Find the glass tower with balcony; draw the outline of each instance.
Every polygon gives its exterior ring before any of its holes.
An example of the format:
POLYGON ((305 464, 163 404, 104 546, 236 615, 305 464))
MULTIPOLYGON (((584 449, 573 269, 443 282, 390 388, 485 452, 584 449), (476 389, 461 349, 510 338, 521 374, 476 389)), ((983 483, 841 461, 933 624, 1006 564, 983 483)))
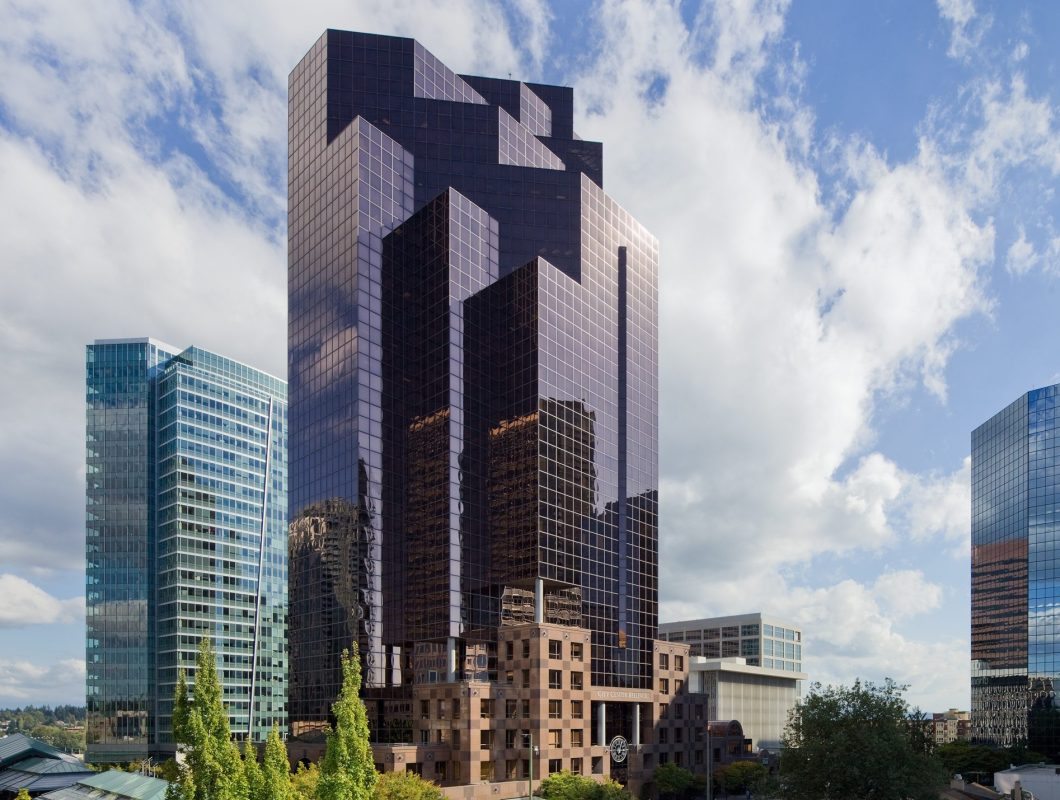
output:
POLYGON ((200 639, 208 636, 216 653, 231 727, 236 738, 263 741, 272 725, 286 726, 287 505, 286 500, 286 383, 253 368, 194 347, 182 350, 148 339, 98 341, 87 348, 86 550, 88 758, 92 761, 119 761, 172 752, 171 713, 178 670, 185 669, 193 686, 195 657, 200 639))
POLYGON ((1060 678, 1060 511, 1060 384, 1029 391, 972 432, 971 683, 972 737, 977 741, 1007 746, 1022 742, 1051 760, 1060 759, 1060 703, 1055 694, 1060 678))

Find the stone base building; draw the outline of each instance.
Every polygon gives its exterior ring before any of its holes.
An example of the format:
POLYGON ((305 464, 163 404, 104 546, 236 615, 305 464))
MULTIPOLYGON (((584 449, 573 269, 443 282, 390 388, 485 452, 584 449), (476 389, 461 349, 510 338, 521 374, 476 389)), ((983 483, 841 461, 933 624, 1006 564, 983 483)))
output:
MULTIPOLYGON (((589 667, 590 633, 586 628, 533 623, 500 628, 498 635, 496 679, 446 681, 445 665, 420 655, 418 669, 435 672, 435 682, 415 682, 410 703, 365 699, 374 731, 392 731, 404 741, 372 744, 378 771, 412 771, 442 786, 453 800, 496 800, 527 796, 531 772, 535 788, 551 774, 564 770, 600 779, 615 778, 637 795, 659 764, 671 762, 705 776, 710 757, 720 764, 734 759, 730 751, 743 745, 715 735, 710 745, 717 753, 708 753, 708 697, 688 692, 689 660, 687 645, 655 641, 654 687, 650 690, 592 686, 589 667)), ((323 753, 323 737, 302 736, 288 742, 292 761, 319 759, 323 753)))

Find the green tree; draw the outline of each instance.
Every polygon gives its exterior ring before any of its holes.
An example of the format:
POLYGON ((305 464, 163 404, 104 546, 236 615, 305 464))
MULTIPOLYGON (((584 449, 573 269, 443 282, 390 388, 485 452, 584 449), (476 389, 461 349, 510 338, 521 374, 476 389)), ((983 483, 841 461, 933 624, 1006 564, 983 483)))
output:
POLYGON ((157 769, 157 776, 170 783, 174 783, 179 780, 180 772, 179 766, 175 759, 169 758, 162 762, 157 769))
POLYGON ((992 784, 993 773, 1009 768, 1013 764, 1044 762, 1044 756, 1028 750, 1021 746, 1005 749, 973 744, 966 741, 955 741, 937 746, 935 753, 941 762, 947 775, 961 775, 964 779, 987 785, 992 784))
POLYGON ((445 800, 445 796, 441 789, 434 783, 412 772, 389 772, 379 776, 374 792, 375 800, 445 800))
POLYGON ((745 760, 726 765, 715 770, 715 775, 721 788, 728 794, 744 793, 749 790, 756 793, 768 778, 768 768, 756 762, 745 760))
POLYGON ((281 740, 278 728, 274 725, 266 741, 262 770, 263 776, 263 797, 267 800, 294 800, 289 763, 285 746, 281 740))
POLYGON ((608 780, 603 783, 598 783, 588 776, 576 775, 566 770, 548 776, 542 783, 534 794, 547 800, 629 800, 630 795, 622 785, 612 780, 608 780))
POLYGON ((258 762, 256 749, 251 742, 245 741, 243 751, 243 767, 246 779, 248 791, 247 796, 250 800, 271 800, 265 792, 263 772, 258 762))
POLYGON ((612 779, 608 779, 603 782, 596 785, 597 789, 593 800, 631 800, 631 796, 629 792, 623 785, 612 779))
POLYGON ((368 800, 372 797, 378 778, 371 753, 366 709, 359 695, 361 680, 360 660, 355 646, 352 656, 344 649, 341 661, 343 684, 338 698, 332 706, 332 713, 336 720, 335 728, 327 731, 327 744, 317 786, 317 800, 368 800))
POLYGON ((868 800, 934 800, 945 783, 945 774, 939 761, 934 756, 915 750, 908 722, 908 707, 902 696, 905 688, 888 679, 881 685, 856 681, 851 687, 814 684, 806 698, 792 711, 784 736, 781 757, 781 780, 787 800, 847 800, 852 797, 868 800))
POLYGON ((172 730, 175 741, 182 742, 186 740, 188 735, 188 724, 189 700, 185 669, 180 668, 178 672, 178 682, 175 690, 172 720, 172 730))
POLYGON ((314 800, 317 796, 317 787, 319 779, 319 769, 316 763, 311 763, 307 766, 300 762, 295 772, 291 778, 291 785, 294 797, 298 800, 314 800))
POLYGON ((83 752, 84 748, 84 732, 74 732, 55 725, 41 723, 32 728, 28 735, 68 753, 83 752))
POLYGON ((182 733, 176 740, 183 748, 186 758, 177 782, 171 786, 168 797, 174 800, 246 800, 249 793, 246 773, 237 746, 231 739, 227 714, 222 701, 222 692, 216 669, 216 660, 208 638, 203 638, 200 642, 194 685, 190 698, 185 697, 184 708, 174 716, 179 718, 175 728, 182 733))
POLYGON ((595 796, 597 784, 589 777, 572 774, 567 769, 550 775, 540 783, 536 794, 546 800, 595 800, 595 796))
POLYGON ((656 768, 652 780, 661 798, 676 798, 685 795, 695 784, 695 777, 690 771, 668 761, 656 768))
POLYGON ((15 800, 32 800, 32 799, 27 789, 23 787, 24 788, 20 788, 16 796, 15 800))

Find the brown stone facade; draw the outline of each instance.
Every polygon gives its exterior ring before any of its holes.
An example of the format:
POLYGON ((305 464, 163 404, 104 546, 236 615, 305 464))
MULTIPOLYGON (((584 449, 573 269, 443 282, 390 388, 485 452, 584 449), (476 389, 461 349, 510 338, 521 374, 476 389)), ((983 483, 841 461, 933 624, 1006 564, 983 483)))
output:
POLYGON ((658 765, 669 761, 704 774, 706 769, 706 697, 686 694, 689 663, 688 645, 655 641, 654 690, 591 686, 590 676, 590 633, 584 628, 534 623, 499 628, 497 644, 497 680, 416 684, 412 692, 412 743, 373 745, 376 767, 381 771, 414 771, 442 786, 453 800, 496 800, 527 796, 531 767, 535 788, 551 773, 566 770, 602 780, 613 776, 637 793, 658 765), (614 763, 608 746, 615 736, 623 736, 630 745, 626 763, 614 763), (605 704, 605 731, 601 741, 600 708, 605 704), (640 732, 631 729, 639 712, 640 732), (535 753, 529 752, 531 734, 535 753))

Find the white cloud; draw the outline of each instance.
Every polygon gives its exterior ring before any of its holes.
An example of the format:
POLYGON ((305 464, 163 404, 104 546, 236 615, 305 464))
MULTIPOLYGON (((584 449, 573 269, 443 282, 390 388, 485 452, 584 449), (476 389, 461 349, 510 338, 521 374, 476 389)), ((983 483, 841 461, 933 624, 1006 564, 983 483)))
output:
POLYGON ((1040 257, 1033 244, 1027 240, 1024 229, 1020 227, 1018 239, 1012 243, 1007 252, 1005 266, 1008 271, 1017 276, 1026 274, 1040 262, 1040 257))
POLYGON ((62 600, 54 597, 29 581, 10 573, 2 573, 0 577, 0 597, 4 598, 0 606, 0 629, 22 627, 33 625, 57 623, 81 623, 85 618, 85 600, 83 596, 62 600))
POLYGON ((986 32, 992 24, 992 16, 977 14, 973 0, 937 0, 940 16, 951 25, 951 39, 947 54, 952 58, 964 60, 979 46, 986 32))
POLYGON ((967 698, 969 681, 967 660, 963 657, 968 651, 968 636, 918 637, 914 628, 909 632, 900 631, 895 621, 937 607, 941 598, 941 589, 913 570, 880 575, 873 585, 864 585, 852 580, 845 580, 830 586, 812 589, 799 587, 792 589, 784 602, 793 604, 787 609, 777 609, 773 612, 791 617, 805 628, 804 658, 812 679, 826 683, 848 683, 855 677, 877 681, 889 676, 910 687, 909 700, 930 711, 955 702, 955 693, 967 698))
MULTIPOLYGON (((727 72, 741 68, 754 77, 763 60, 755 55, 726 65, 724 75, 689 58, 691 33, 667 5, 632 2, 608 6, 602 25, 604 57, 576 82, 589 108, 596 109, 578 128, 607 141, 609 190, 654 231, 664 246, 661 277, 663 534, 661 562, 670 601, 681 602, 701 592, 704 573, 731 590, 751 572, 809 560, 821 553, 884 547, 895 539, 892 514, 911 478, 881 453, 870 451, 876 405, 916 380, 944 399, 944 367, 953 348, 952 328, 960 320, 990 311, 981 275, 993 256, 993 229, 975 220, 967 190, 928 139, 906 163, 890 164, 873 147, 854 141, 838 150, 849 200, 837 208, 825 203, 812 165, 787 148, 777 122, 765 120, 739 78, 735 91, 727 72), (671 76, 665 104, 646 116, 638 99, 640 77, 655 70, 671 76)), ((745 34, 748 48, 769 41, 774 20, 766 8, 758 35, 745 34)))
POLYGON ((607 143, 607 189, 658 236, 662 246, 660 303, 662 524, 660 559, 663 612, 666 619, 743 612, 760 607, 806 622, 807 636, 823 645, 811 662, 815 676, 838 680, 890 674, 937 699, 968 681, 961 642, 926 643, 894 626, 917 609, 897 602, 900 588, 917 589, 922 609, 939 607, 942 591, 926 578, 897 573, 867 586, 851 580, 821 588, 809 585, 807 564, 826 554, 850 560, 859 552, 881 553, 909 539, 941 538, 956 553, 967 547, 967 462, 953 474, 912 475, 874 447, 876 411, 919 383, 944 403, 946 365, 957 343, 953 328, 963 319, 992 312, 983 282, 994 255, 994 229, 980 208, 1005 174, 1004 153, 978 146, 974 154, 991 176, 972 191, 961 158, 926 133, 912 157, 894 163, 865 141, 836 139, 833 152, 842 194, 825 196, 808 148, 791 145, 806 139, 806 113, 795 95, 789 98, 791 114, 779 120, 765 115, 752 87, 776 56, 772 5, 750 5, 741 40, 745 57, 701 62, 695 55, 705 49, 673 9, 662 3, 608 3, 601 18, 601 59, 574 81, 589 112, 577 128, 607 143), (668 75, 666 101, 645 114, 641 99, 644 75, 668 75))
POLYGON ((906 488, 897 510, 904 518, 904 526, 912 539, 921 540, 939 537, 952 544, 954 554, 966 558, 970 552, 971 458, 966 456, 960 469, 949 475, 908 475, 906 488))
POLYGON ((881 574, 872 586, 878 602, 889 617, 896 620, 902 620, 939 607, 942 597, 942 587, 925 580, 923 573, 919 570, 900 570, 881 574))
POLYGON ((1025 77, 1018 73, 1011 78, 1007 87, 1000 81, 992 80, 975 83, 972 94, 981 118, 981 124, 971 137, 968 154, 959 156, 964 162, 964 181, 975 199, 984 200, 996 195, 1001 177, 1007 170, 1028 165, 1039 166, 1054 176, 1060 174, 1060 133, 1054 125, 1055 111, 1047 98, 1038 99, 1029 95, 1025 77))
MULTIPOLYGON (((884 453, 876 442, 877 409, 919 383, 943 402, 957 324, 993 308, 983 284, 995 252, 990 210, 1007 170, 1024 164, 1060 165, 1050 105, 1031 96, 1022 79, 973 85, 974 126, 961 143, 928 126, 913 156, 896 162, 871 144, 833 133, 823 145, 815 140, 813 111, 799 99, 807 66, 783 47, 784 1, 707 3, 687 25, 675 3, 607 0, 596 11, 599 45, 571 78, 581 108, 578 131, 605 141, 608 191, 651 228, 661 241, 663 580, 667 610, 697 616, 752 597, 814 625, 832 676, 845 680, 872 663, 906 665, 895 676, 939 687, 942 646, 895 632, 896 587, 915 589, 926 602, 941 602, 928 581, 905 573, 811 588, 796 573, 817 556, 882 551, 910 539, 966 548, 967 462, 953 474, 912 475, 884 453), (644 89, 659 76, 666 78, 666 94, 647 112, 644 89), (764 74, 782 88, 779 96, 762 98, 764 74), (817 159, 826 160, 839 190, 828 188, 817 159)), ((60 2, 15 3, 0 34, 0 98, 11 126, 0 134, 0 234, 5 290, 0 296, 0 356, 8 366, 0 403, 19 424, 0 426, 0 537, 11 564, 78 567, 83 523, 83 344, 97 337, 153 335, 178 345, 197 343, 284 375, 285 264, 283 230, 286 73, 326 26, 413 35, 458 71, 535 77, 549 50, 548 13, 541 2, 523 8, 531 33, 513 36, 499 7, 484 0, 323 2, 292 10, 279 0, 258 4, 253 15, 235 5, 191 1, 182 5, 113 3, 83 11, 60 2)), ((953 26, 952 52, 960 58, 990 23, 970 2, 940 2, 940 12, 953 26)))
POLYGON ((52 705, 66 703, 83 704, 85 695, 85 660, 65 659, 46 666, 28 661, 0 657, 0 706, 35 704, 47 704, 52 705))
POLYGON ((8 423, 0 428, 0 535, 7 563, 25 568, 79 568, 83 565, 84 453, 84 345, 98 338, 152 335, 179 347, 196 343, 282 376, 286 374, 286 246, 284 234, 287 72, 328 26, 408 34, 426 31, 434 52, 462 71, 522 74, 523 53, 509 34, 503 12, 492 3, 467 0, 428 4, 406 0, 364 3, 321 3, 292 13, 288 3, 261 3, 252 14, 227 4, 109 3, 89 8, 53 1, 12 3, 0 33, 0 96, 6 127, 0 127, 0 200, 3 291, 0 295, 0 356, 8 366, 0 397, 8 423))

